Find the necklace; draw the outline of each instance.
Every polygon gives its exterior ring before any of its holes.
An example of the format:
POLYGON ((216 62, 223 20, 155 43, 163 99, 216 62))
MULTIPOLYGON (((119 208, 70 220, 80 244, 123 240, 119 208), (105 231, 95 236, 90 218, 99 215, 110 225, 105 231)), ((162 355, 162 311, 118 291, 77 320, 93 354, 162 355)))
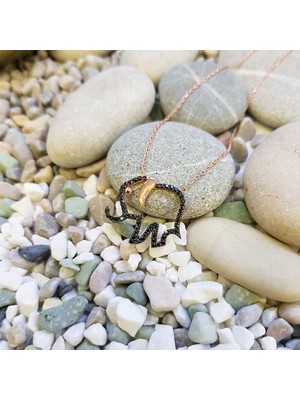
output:
MULTIPOLYGON (((185 200, 183 192, 187 190, 205 175, 229 153, 232 147, 234 137, 237 133, 240 123, 238 121, 232 128, 228 146, 223 152, 200 171, 186 184, 179 188, 170 184, 160 183, 153 178, 149 177, 145 173, 149 158, 153 142, 160 128, 173 117, 184 104, 187 99, 199 88, 208 81, 224 70, 231 68, 239 68, 257 51, 250 51, 240 62, 233 65, 227 65, 217 68, 189 89, 170 113, 161 121, 157 124, 149 136, 140 170, 140 175, 123 183, 119 190, 119 198, 122 211, 122 216, 112 216, 108 207, 105 208, 105 213, 108 219, 112 221, 123 221, 127 219, 131 219, 136 221, 133 234, 128 242, 134 244, 143 243, 151 233, 151 247, 160 247, 165 245, 167 237, 172 234, 181 237, 180 232, 180 224, 185 205, 185 200), (139 194, 139 205, 144 208, 148 195, 155 189, 165 189, 173 192, 179 197, 179 206, 177 215, 174 222, 174 228, 167 229, 161 236, 160 240, 156 237, 158 236, 159 224, 156 222, 151 223, 141 234, 141 229, 143 216, 129 213, 125 201, 125 197, 131 195, 133 191, 133 186, 142 184, 139 194)), ((256 83, 249 96, 246 103, 248 108, 255 95, 269 75, 293 52, 289 50, 279 57, 256 83)))

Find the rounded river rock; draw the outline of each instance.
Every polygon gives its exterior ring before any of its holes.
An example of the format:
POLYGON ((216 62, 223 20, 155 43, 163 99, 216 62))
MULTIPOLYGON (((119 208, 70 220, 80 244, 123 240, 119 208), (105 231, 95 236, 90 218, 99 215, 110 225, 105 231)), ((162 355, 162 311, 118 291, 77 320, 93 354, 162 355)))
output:
POLYGON ((68 168, 80 167, 91 163, 104 157, 112 144, 121 134, 130 128, 143 122, 149 114, 154 103, 155 93, 153 83, 145 74, 131 67, 115 67, 100 73, 85 83, 67 98, 66 102, 61 106, 52 123, 49 131, 47 145, 48 153, 53 162, 60 166, 68 168))
MULTIPOLYGON (((185 185, 225 150, 224 146, 211 135, 197 128, 176 122, 169 122, 160 128, 152 144, 145 173, 147 176, 155 178, 158 182, 169 184, 179 187, 185 185)), ((186 203, 184 218, 194 218, 202 215, 215 208, 222 203, 227 196, 232 186, 234 178, 234 165, 231 156, 227 155, 204 176, 184 192, 186 203)), ((120 137, 111 148, 108 154, 106 163, 107 173, 113 187, 118 190, 121 184, 141 174, 140 170, 148 138, 157 123, 148 123, 132 129, 120 137)), ((128 203, 152 216, 175 219, 179 205, 178 197, 172 192, 165 189, 156 189, 151 192, 146 201, 145 210, 138 204, 138 196, 141 185, 135 185, 132 196, 127 198, 128 203)))

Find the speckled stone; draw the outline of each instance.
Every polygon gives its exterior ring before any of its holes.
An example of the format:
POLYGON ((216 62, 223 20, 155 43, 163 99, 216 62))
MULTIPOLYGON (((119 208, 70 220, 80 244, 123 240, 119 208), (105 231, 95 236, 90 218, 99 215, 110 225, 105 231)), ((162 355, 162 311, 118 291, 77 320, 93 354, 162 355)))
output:
MULTIPOLYGON (((196 90, 186 101, 180 110, 173 116, 173 120, 192 125, 211 133, 215 134, 223 132, 230 128, 242 118, 246 109, 246 87, 242 81, 233 70, 224 70, 209 80, 201 87, 196 90)), ((161 106, 165 115, 169 114, 185 94, 195 83, 200 81, 218 68, 218 65, 209 61, 188 63, 177 66, 165 73, 160 82, 159 87, 159 93, 161 106)))
POLYGON ((88 300, 81 296, 76 296, 64 302, 60 305, 56 307, 51 308, 44 310, 39 314, 38 319, 38 323, 40 327, 44 329, 48 332, 57 332, 62 329, 70 326, 77 322, 83 313, 86 306, 88 302, 88 300))
MULTIPOLYGON (((198 173, 224 151, 223 145, 209 134, 194 127, 176 122, 168 122, 159 131, 152 145, 149 158, 146 174, 154 178, 159 182, 170 184, 179 187, 186 184, 198 173)), ((228 155, 220 161, 211 171, 185 192, 186 207, 183 216, 187 218, 193 218, 204 214, 220 205, 228 195, 234 180, 234 167, 232 157, 228 155)), ((149 136, 157 123, 148 123, 135 128, 122 135, 114 144, 109 151, 106 162, 107 174, 114 188, 118 190, 121 184, 128 180, 140 175, 140 169, 144 153, 139 149, 144 149, 149 136)), ((136 208, 153 216, 171 219, 176 216, 179 202, 176 193, 163 189, 158 189, 151 192, 147 200, 145 209, 142 209, 137 200, 140 185, 137 185, 131 197, 126 200, 136 208)))
POLYGON ((60 107, 50 127, 47 142, 48 153, 54 163, 67 168, 80 167, 91 163, 104 157, 112 143, 124 132, 130 128, 143 122, 149 114, 154 103, 155 91, 152 82, 146 75, 131 67, 115 67, 98 74, 93 78, 89 80, 67 98, 66 102, 60 107))
POLYGON ((260 226, 271 235, 283 242, 292 246, 300 247, 300 206, 299 202, 300 192, 300 159, 299 155, 300 149, 300 122, 295 122, 284 126, 276 130, 270 135, 265 140, 252 154, 246 165, 244 175, 244 192, 246 204, 251 215, 260 226))
POLYGON ((225 294, 225 300, 236 310, 234 311, 238 311, 242 308, 247 306, 258 302, 260 297, 256 294, 250 291, 245 288, 235 284, 233 284, 230 288, 225 294))
MULTIPOLYGON (((251 102, 249 110, 253 116, 266 125, 276 128, 290 122, 295 121, 300 119, 300 93, 298 89, 300 81, 300 51, 295 51, 283 61, 269 77, 265 81, 262 86, 257 92, 251 102)), ((246 86, 249 94, 258 81, 280 57, 284 55, 286 51, 272 50, 264 50, 257 52, 248 59, 238 71, 239 76, 246 86)), ((227 64, 233 64, 242 60, 249 51, 231 51, 221 51, 218 62, 222 65, 227 64)))
POLYGON ((15 297, 16 293, 10 290, 4 289, 0 289, 0 308, 13 304, 15 304, 15 297))
POLYGON ((219 217, 225 218, 237 221, 238 222, 246 224, 250 224, 254 223, 254 221, 247 209, 244 202, 242 201, 236 201, 234 202, 226 202, 222 204, 215 210, 214 211, 214 216, 219 217))

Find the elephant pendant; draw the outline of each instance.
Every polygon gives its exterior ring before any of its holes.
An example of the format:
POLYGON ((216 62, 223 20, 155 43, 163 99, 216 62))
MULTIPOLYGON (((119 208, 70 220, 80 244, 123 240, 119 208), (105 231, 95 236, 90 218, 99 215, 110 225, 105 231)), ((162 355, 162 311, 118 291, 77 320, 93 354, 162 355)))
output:
POLYGON ((131 219, 137 221, 134 227, 134 231, 129 241, 131 244, 138 244, 144 242, 150 234, 151 236, 151 247, 160 247, 165 245, 166 243, 167 236, 173 234, 181 238, 180 231, 180 223, 184 209, 185 203, 184 195, 180 189, 172 185, 159 183, 153 178, 149 178, 145 176, 139 176, 122 184, 119 190, 119 197, 122 211, 122 215, 119 217, 111 215, 109 207, 104 208, 106 217, 112 221, 123 221, 127 219, 131 219), (151 191, 157 188, 169 190, 175 192, 179 198, 180 202, 179 209, 174 224, 174 228, 169 229, 164 232, 159 241, 157 237, 159 226, 158 222, 151 223, 142 233, 140 232, 143 216, 129 213, 127 207, 125 200, 125 196, 128 196, 132 194, 132 187, 137 184, 139 184, 143 182, 139 195, 139 203, 141 207, 145 207, 146 200, 151 191))

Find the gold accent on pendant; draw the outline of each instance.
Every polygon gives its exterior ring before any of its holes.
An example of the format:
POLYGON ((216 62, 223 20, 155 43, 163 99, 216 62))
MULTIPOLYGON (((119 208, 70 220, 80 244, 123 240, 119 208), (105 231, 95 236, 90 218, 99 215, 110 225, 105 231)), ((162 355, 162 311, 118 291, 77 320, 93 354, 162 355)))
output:
POLYGON ((144 208, 145 207, 145 203, 147 198, 150 193, 155 187, 157 183, 157 181, 153 178, 148 178, 146 182, 142 185, 141 190, 140 188, 139 198, 138 198, 140 206, 144 208))

